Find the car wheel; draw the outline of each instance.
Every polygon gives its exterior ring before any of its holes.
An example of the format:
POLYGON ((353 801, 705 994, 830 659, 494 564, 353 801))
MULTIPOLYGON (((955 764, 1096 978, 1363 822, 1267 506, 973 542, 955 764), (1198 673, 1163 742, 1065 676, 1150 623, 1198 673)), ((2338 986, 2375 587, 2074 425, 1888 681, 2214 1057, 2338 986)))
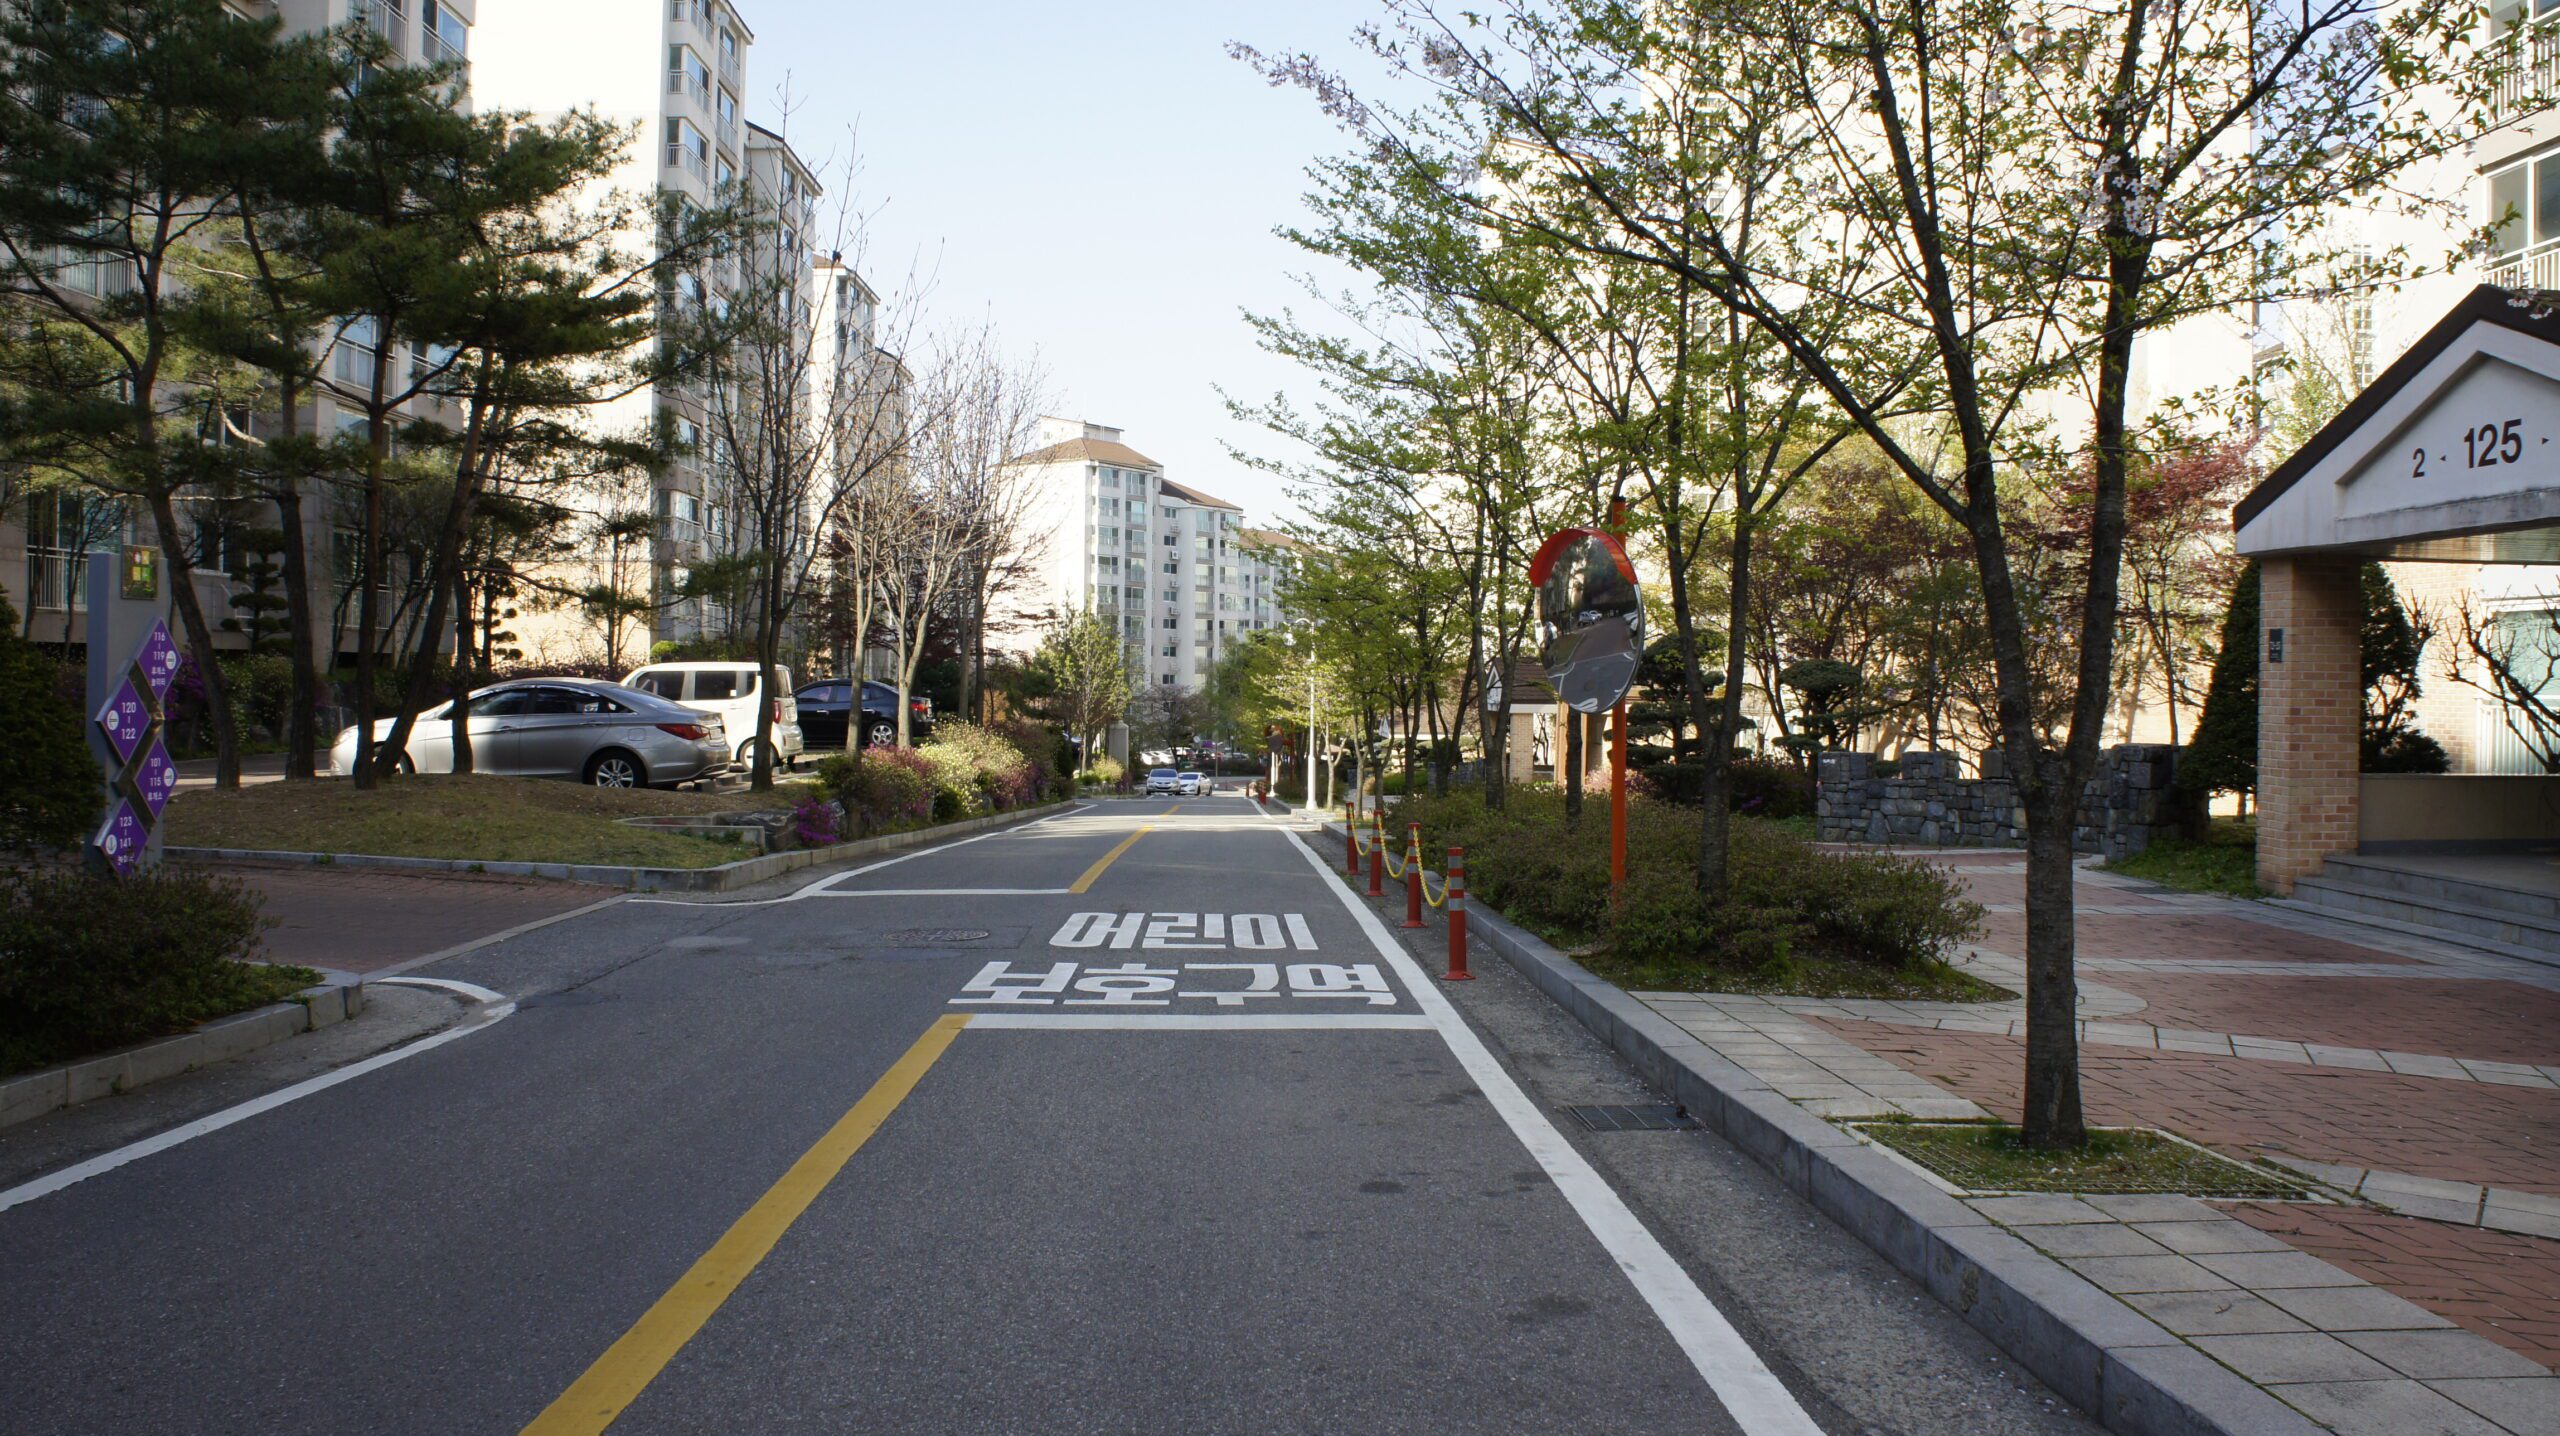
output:
POLYGON ((616 749, 603 751, 589 761, 584 777, 588 784, 599 787, 632 788, 646 786, 645 770, 639 760, 630 753, 616 749))
POLYGON ((864 728, 864 742, 866 747, 883 747, 895 745, 896 731, 893 724, 885 720, 876 720, 866 724, 864 728))
POLYGON ((757 756, 759 745, 756 740, 750 739, 739 745, 736 751, 736 762, 742 770, 751 772, 757 756))
POLYGON ((407 754, 403 753, 394 759, 394 773, 401 775, 414 775, 416 771, 413 761, 407 754))

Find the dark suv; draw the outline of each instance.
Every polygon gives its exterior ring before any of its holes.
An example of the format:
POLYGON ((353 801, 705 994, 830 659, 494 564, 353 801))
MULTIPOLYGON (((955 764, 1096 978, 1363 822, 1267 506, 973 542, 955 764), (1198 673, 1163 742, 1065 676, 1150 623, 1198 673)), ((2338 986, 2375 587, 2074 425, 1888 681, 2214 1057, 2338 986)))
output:
MULTIPOLYGON (((814 682, 798 689, 794 696, 807 749, 843 749, 853 746, 849 739, 856 729, 853 717, 855 684, 851 680, 835 679, 814 682)), ((867 680, 860 683, 859 720, 860 747, 889 746, 896 741, 896 689, 885 683, 867 680)), ((910 741, 921 743, 930 736, 934 716, 931 700, 919 695, 910 697, 910 741)))

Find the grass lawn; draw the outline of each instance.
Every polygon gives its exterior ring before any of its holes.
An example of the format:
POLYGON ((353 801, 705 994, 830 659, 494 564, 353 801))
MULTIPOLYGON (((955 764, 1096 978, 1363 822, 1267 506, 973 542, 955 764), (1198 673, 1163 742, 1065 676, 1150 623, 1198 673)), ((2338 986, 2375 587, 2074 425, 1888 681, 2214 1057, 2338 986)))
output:
POLYGON ((779 782, 770 794, 604 789, 561 781, 467 775, 396 777, 365 793, 343 780, 265 783, 229 792, 202 789, 174 797, 164 818, 170 845, 492 861, 528 861, 661 867, 708 867, 752 855, 737 844, 626 825, 614 820, 633 816, 690 815, 787 807, 817 791, 813 782, 779 782))
POLYGON ((2155 842, 2143 852, 2105 866, 2107 870, 2181 890, 2254 898, 2267 895, 2254 879, 2255 818, 2221 817, 2210 820, 2206 838, 2200 842, 2172 839, 2155 842))
POLYGON ((2004 1123, 1938 1123, 1882 1121, 1858 1124, 1858 1130, 1968 1191, 2110 1194, 2174 1193, 2223 1198, 2300 1199, 2308 1193, 2297 1183, 2264 1173, 2154 1132, 2140 1129, 2091 1129, 2085 1148, 2048 1150, 2026 1147, 2018 1130, 2004 1123))
POLYGON ((1577 958, 1587 969, 1629 991, 1719 992, 1776 996, 1977 1002, 2009 998, 2018 995, 1939 962, 1904 968, 1887 967, 1871 962, 1802 955, 1755 967, 1689 963, 1633 963, 1597 952, 1577 958))

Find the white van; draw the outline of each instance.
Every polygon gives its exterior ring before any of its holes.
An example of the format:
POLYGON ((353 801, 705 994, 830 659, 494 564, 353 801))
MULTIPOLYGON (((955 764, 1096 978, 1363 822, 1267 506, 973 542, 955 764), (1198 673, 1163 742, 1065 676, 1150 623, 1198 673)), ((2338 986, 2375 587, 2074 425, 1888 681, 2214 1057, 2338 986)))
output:
MULTIPOLYGON (((631 672, 623 684, 719 716, 735 745, 734 753, 741 770, 752 770, 760 693, 761 670, 757 664, 737 662, 673 662, 652 664, 631 672)), ((776 771, 795 765, 805 749, 789 669, 777 666, 772 729, 776 771)))

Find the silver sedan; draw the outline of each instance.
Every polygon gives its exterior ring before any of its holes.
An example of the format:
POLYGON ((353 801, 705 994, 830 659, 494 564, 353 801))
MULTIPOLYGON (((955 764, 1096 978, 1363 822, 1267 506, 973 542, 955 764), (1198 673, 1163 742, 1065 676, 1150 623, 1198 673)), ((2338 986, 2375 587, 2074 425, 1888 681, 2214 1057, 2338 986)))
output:
MULTIPOLYGON (((466 720, 475 771, 486 774, 565 778, 608 787, 665 786, 701 779, 731 766, 722 718, 641 691, 602 681, 563 678, 510 681, 472 692, 466 720)), ((451 773, 453 766, 449 702, 426 711, 415 720, 398 766, 404 772, 451 773)), ((340 733, 331 753, 331 772, 343 776, 353 771, 358 734, 352 725, 340 733)), ((394 720, 382 719, 373 726, 377 743, 388 740, 394 720)))

